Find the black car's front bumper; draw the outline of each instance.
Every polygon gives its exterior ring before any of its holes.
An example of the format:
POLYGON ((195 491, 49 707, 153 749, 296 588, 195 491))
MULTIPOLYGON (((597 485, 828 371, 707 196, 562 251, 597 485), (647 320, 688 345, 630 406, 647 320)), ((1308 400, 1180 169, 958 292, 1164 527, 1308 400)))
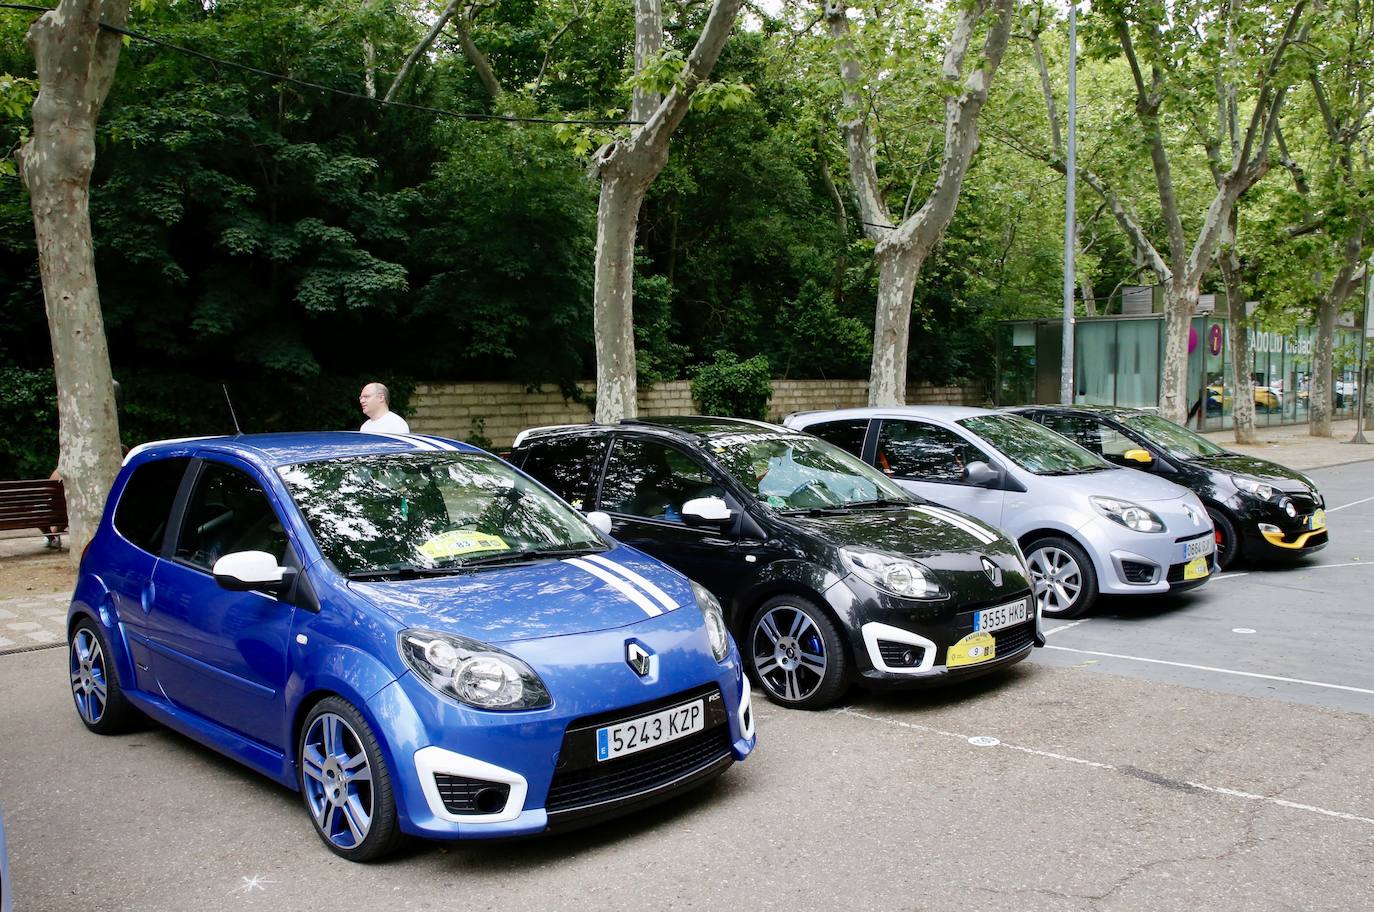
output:
POLYGON ((1252 559, 1295 558, 1321 550, 1329 543, 1329 533, 1325 523, 1324 503, 1321 498, 1296 494, 1285 494, 1294 504, 1297 515, 1292 517, 1274 501, 1246 503, 1238 513, 1242 551, 1245 556, 1252 559))

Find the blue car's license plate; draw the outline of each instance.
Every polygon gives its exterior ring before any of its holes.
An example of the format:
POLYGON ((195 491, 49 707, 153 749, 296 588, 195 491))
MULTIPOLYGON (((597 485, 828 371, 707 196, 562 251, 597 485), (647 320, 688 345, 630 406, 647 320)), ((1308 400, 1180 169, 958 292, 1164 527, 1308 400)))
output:
POLYGON ((704 699, 694 701, 633 719, 596 729, 597 761, 604 761, 654 747, 702 730, 705 722, 704 699))

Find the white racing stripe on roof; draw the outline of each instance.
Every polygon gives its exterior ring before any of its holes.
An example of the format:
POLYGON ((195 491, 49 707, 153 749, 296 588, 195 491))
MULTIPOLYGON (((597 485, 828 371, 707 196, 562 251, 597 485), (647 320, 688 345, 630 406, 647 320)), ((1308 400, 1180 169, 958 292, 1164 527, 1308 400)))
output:
POLYGON ((619 577, 597 566, 577 558, 565 558, 563 562, 577 567, 601 580, 635 603, 651 617, 660 615, 664 612, 640 592, 619 577))
POLYGON ((947 510, 929 505, 918 505, 915 509, 930 516, 947 522, 963 530, 985 544, 990 544, 996 541, 996 537, 963 517, 947 510))
POLYGON ((424 441, 428 442, 442 450, 456 452, 460 449, 447 440, 430 435, 409 435, 424 441))
POLYGON ((428 451, 434 451, 440 449, 427 441, 412 435, 406 435, 393 433, 377 432, 365 432, 400 442, 409 444, 417 449, 428 451))
POLYGON ((679 603, 673 599, 658 586, 638 573, 621 564, 596 554, 588 555, 587 559, 620 575, 643 590, 660 604, 665 611, 671 611, 681 607, 679 603))

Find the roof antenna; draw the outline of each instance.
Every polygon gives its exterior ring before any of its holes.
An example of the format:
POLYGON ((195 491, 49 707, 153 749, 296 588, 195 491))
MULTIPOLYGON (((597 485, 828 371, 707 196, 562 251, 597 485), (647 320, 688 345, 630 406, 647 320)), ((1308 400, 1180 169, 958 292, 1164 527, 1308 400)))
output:
POLYGON ((243 434, 239 425, 227 388, 227 384, 222 384, 222 389, 224 393, 234 425, 237 437, 243 434))

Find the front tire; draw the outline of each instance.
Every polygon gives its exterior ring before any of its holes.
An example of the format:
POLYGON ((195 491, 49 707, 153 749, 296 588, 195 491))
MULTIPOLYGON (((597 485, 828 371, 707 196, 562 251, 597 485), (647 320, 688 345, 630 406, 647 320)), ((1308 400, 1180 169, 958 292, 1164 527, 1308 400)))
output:
POLYGON ((76 708, 83 723, 90 731, 103 735, 118 734, 131 728, 139 714, 123 694, 115 663, 101 630, 91 619, 83 617, 73 627, 69 636, 69 676, 76 708))
POLYGON ((301 793, 317 833, 332 852, 353 862, 373 861, 393 851, 401 841, 392 787, 382 752, 373 731, 361 714, 347 700, 331 695, 314 706, 303 724, 297 752, 301 793))
POLYGON ((769 700, 786 707, 811 710, 823 708, 841 697, 848 683, 849 659, 840 633, 827 613, 811 600, 800 596, 785 595, 768 600, 755 613, 748 627, 745 653, 750 667, 769 700))
POLYGON ((1207 511, 1213 523, 1218 567, 1220 571, 1225 571, 1233 565, 1240 555, 1241 543, 1234 523, 1223 512, 1209 507, 1207 511))
POLYGON ((1037 604, 1043 616, 1064 619, 1082 618, 1092 607, 1098 594, 1098 583, 1094 567, 1088 555, 1077 543, 1061 536, 1047 536, 1031 542, 1024 549, 1031 574, 1037 604))

